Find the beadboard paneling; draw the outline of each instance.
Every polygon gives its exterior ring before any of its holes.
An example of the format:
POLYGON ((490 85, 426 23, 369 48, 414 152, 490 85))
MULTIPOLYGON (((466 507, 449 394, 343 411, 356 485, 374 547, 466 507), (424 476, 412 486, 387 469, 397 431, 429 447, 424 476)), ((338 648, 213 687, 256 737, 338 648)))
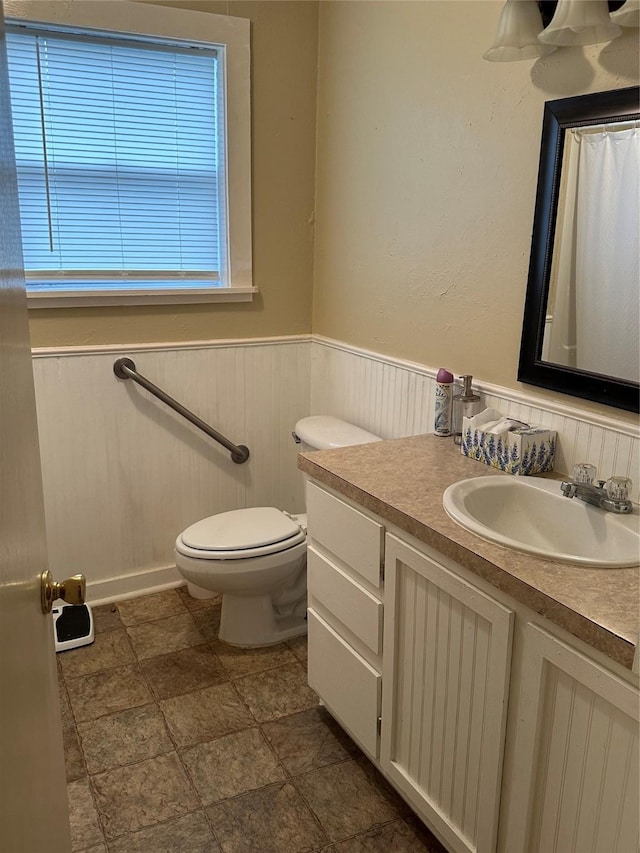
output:
MULTIPOLYGON (((385 438, 393 438, 433 432, 434 416, 434 390, 436 369, 368 352, 327 339, 315 338, 312 344, 311 367, 311 414, 328 413, 348 420, 385 438)), ((544 425, 558 432, 558 440, 555 471, 568 474, 576 462, 588 462, 596 466, 601 477, 605 479, 613 474, 631 477, 634 482, 632 498, 638 502, 640 495, 640 434, 638 428, 616 419, 593 415, 583 410, 550 402, 544 409, 538 398, 529 398, 526 394, 479 383, 475 388, 480 392, 484 405, 529 423, 544 425)))
POLYGON ((338 345, 315 341, 312 345, 311 366, 311 414, 318 414, 327 412, 358 425, 367 424, 366 429, 384 438, 395 438, 432 432, 434 415, 433 387, 434 383, 434 372, 416 365, 402 366, 381 356, 361 353, 338 345))
POLYGON ((290 436, 296 421, 309 412, 309 342, 296 340, 270 343, 158 349, 94 353, 38 355, 33 361, 35 378, 50 561, 55 576, 84 572, 90 585, 117 593, 119 589, 103 582, 174 565, 173 546, 176 535, 193 522, 210 514, 252 505, 273 505, 292 512, 303 509, 303 482, 296 468, 296 446, 290 436), (133 357, 138 371, 235 442, 248 445, 252 457, 242 466, 232 462, 228 452, 130 380, 117 380, 112 365, 119 355, 133 357))
MULTIPOLYGON (((302 478, 296 471, 296 447, 289 437, 297 419, 311 413, 336 415, 389 439, 433 431, 435 368, 381 356, 319 337, 215 342, 74 349, 67 351, 34 351, 34 368, 51 566, 55 573, 83 572, 101 598, 172 582, 174 536, 190 523, 206 515, 248 505, 272 504, 293 511, 303 508, 302 478), (139 371, 234 441, 249 445, 252 459, 244 466, 232 464, 226 451, 130 381, 116 380, 111 367, 119 356, 133 357, 139 371)), ((605 477, 614 472, 634 478, 634 500, 639 496, 640 444, 637 430, 611 419, 585 417, 583 412, 555 404, 545 411, 522 394, 478 383, 485 403, 522 419, 541 423, 559 431, 556 470, 567 472, 576 461, 591 461, 605 477)))

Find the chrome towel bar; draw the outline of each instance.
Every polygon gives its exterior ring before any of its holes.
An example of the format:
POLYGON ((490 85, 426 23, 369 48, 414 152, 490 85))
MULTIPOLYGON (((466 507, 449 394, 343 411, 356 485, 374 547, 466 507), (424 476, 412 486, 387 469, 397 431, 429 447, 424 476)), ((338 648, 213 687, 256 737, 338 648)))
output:
POLYGON ((216 441, 225 447, 230 452, 232 461, 238 464, 244 463, 249 459, 250 453, 249 449, 243 445, 236 445, 189 410, 163 391, 142 375, 137 372, 135 363, 132 359, 124 357, 116 360, 113 367, 115 375, 121 379, 131 379, 143 387, 153 395, 216 441))

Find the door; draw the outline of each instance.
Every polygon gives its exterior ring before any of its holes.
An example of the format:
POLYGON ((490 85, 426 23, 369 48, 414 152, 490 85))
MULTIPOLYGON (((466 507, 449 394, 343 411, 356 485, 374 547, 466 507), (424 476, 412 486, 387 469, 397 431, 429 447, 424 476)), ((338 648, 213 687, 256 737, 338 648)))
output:
POLYGON ((34 391, 22 263, 2 11, 0 7, 0 454, 0 848, 11 853, 60 853, 71 850, 56 667, 51 618, 41 612, 39 574, 47 568, 44 512, 34 391))

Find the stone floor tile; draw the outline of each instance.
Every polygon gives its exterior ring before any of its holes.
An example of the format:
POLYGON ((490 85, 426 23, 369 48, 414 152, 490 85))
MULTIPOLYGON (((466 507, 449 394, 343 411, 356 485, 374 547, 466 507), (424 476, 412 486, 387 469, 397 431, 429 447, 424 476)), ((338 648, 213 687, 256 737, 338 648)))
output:
POLYGON ((218 853, 220 848, 214 839, 206 817, 202 812, 193 812, 176 819, 130 834, 122 836, 109 844, 110 853, 218 853))
POLYGON ((270 786, 208 807, 207 811, 216 837, 225 853, 300 853, 317 849, 326 844, 328 840, 308 809, 301 796, 289 782, 270 786))
POLYGON ((223 595, 219 593, 210 598, 202 599, 196 598, 191 596, 186 585, 177 588, 175 590, 184 606, 191 611, 195 611, 212 608, 220 605, 223 595))
POLYGON ((62 671, 58 667, 58 684, 62 729, 66 777, 67 783, 83 778, 87 773, 83 758, 77 733, 75 721, 71 708, 67 690, 62 671))
POLYGON ((61 668, 58 668, 58 686, 62 724, 63 728, 73 726, 75 722, 73 715, 63 674, 61 668))
POLYGON ((404 823, 408 825, 422 842, 430 853, 447 853, 447 849, 440 842, 427 828, 423 822, 408 808, 408 815, 403 818, 404 823))
POLYGON ((360 754, 360 750, 324 709, 319 707, 263 724, 262 728, 278 757, 290 774, 297 775, 335 763, 360 754))
POLYGON ((105 840, 99 823, 97 810, 93 799, 88 780, 84 779, 72 782, 67 785, 70 819, 72 850, 77 851, 100 844, 105 840))
POLYGON ((257 721, 262 722, 271 721, 318 705, 318 698, 308 685, 305 671, 301 664, 297 662, 256 675, 246 677, 233 682, 257 721))
POLYGON ((189 612, 185 611, 183 613, 127 628, 137 659, 142 660, 201 644, 205 641, 197 627, 193 618, 189 612))
POLYGON ((204 644, 164 655, 160 655, 141 662, 140 666, 152 691, 157 699, 168 698, 227 681, 228 676, 211 644, 204 644))
POLYGON ((236 679, 252 674, 256 674, 289 663, 293 663, 296 659, 292 652, 285 644, 249 649, 238 648, 218 640, 213 644, 216 653, 227 670, 232 679, 236 679))
POLYGON ((115 636, 57 657, 66 764, 69 783, 74 853, 108 853, 102 832, 105 826, 110 853, 299 853, 312 850, 324 853, 446 853, 437 841, 318 702, 306 684, 306 636, 266 649, 240 650, 217 641, 221 601, 189 599, 186 587, 93 609, 96 634, 115 636), (143 662, 117 665, 118 637, 124 636, 119 607, 128 621, 128 634, 136 635, 143 662), (186 647, 170 648, 183 627, 191 626, 186 647), (199 804, 205 801, 216 838, 199 804), (182 753, 177 757, 167 727, 182 753), (158 630, 136 631, 160 622, 158 630), (103 817, 101 826, 93 795, 103 817), (82 749, 89 762, 88 777, 82 749))
POLYGON ((392 851, 396 853, 447 853, 434 837, 427 834, 418 833, 403 820, 397 820, 383 826, 378 827, 344 841, 337 843, 334 848, 335 853, 388 853, 392 851), (431 844, 427 843, 427 836, 430 836, 431 844))
POLYGON ((171 733, 178 747, 182 748, 229 734, 255 725, 253 719, 231 684, 225 683, 161 701, 159 705, 164 714, 171 733))
POLYGON ((386 823, 398 817, 397 811, 376 789, 369 781, 365 773, 355 760, 348 761, 316 770, 296 778, 295 783, 316 815, 331 841, 337 842, 355 834, 369 830, 377 825, 386 823))
POLYGON ((124 629, 97 634, 92 644, 67 651, 58 653, 65 679, 83 676, 135 662, 135 658, 128 638, 124 629))
POLYGON ((184 751, 181 757, 203 803, 208 804, 241 794, 285 779, 285 773, 264 737, 256 727, 219 738, 211 742, 199 744, 184 751))
POLYGON ((117 607, 123 624, 129 627, 175 615, 183 614, 185 610, 184 604, 174 588, 161 592, 117 602, 117 607))
POLYGON ((97 809, 100 814, 107 840, 154 825, 197 809, 200 805, 176 753, 169 753, 135 764, 115 769, 92 777, 97 809))
POLYGON ((64 727, 62 731, 65 762, 66 782, 72 782, 87 776, 87 770, 84 762, 77 731, 75 725, 64 727))
POLYGON ((91 607, 95 634, 108 632, 124 628, 121 620, 117 605, 115 603, 91 607))
POLYGON ((77 725, 89 774, 99 773, 113 768, 142 761, 173 750, 173 744, 169 736, 163 716, 156 704, 149 704, 102 717, 98 719, 77 725))
POLYGON ((356 758, 358 764, 365 774, 370 784, 374 787, 377 792, 396 812, 399 817, 406 817, 412 814, 411 809, 392 786, 384 777, 375 766, 364 754, 359 752, 356 758))
POLYGON ((287 644, 297 658, 306 666, 308 657, 307 650, 307 635, 297 637, 287 641, 287 644))
POLYGON ((108 670, 79 678, 68 679, 66 683, 73 712, 77 723, 91 720, 108 714, 149 703, 154 700, 137 664, 108 670))
POLYGON ((210 641, 217 640, 219 631, 221 615, 221 605, 218 604, 209 608, 190 611, 199 630, 206 641, 210 641))

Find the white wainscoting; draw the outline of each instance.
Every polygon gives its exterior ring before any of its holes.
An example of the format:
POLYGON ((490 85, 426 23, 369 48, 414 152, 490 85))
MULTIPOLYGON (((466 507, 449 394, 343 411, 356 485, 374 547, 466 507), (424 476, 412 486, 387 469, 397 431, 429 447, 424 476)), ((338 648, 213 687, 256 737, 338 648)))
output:
MULTIPOLYGON (((303 509, 303 479, 296 469, 296 447, 290 437, 296 421, 310 413, 335 415, 388 438, 432 432, 436 369, 370 352, 317 336, 295 336, 286 338, 117 347, 34 350, 34 368, 51 569, 57 578, 82 571, 87 577, 91 601, 108 600, 174 584, 179 580, 173 559, 173 543, 177 534, 192 522, 209 514, 252 505, 275 505, 292 512, 303 509), (235 442, 248 445, 252 456, 246 465, 235 465, 225 450, 129 380, 116 379, 112 363, 120 356, 132 357, 139 371, 235 442)), ((605 477, 614 472, 634 478, 634 499, 639 499, 640 431, 622 422, 549 401, 542 409, 539 398, 478 382, 484 402, 518 418, 557 429, 559 437, 556 469, 566 473, 576 461, 591 461, 605 477)))
POLYGON ((309 337, 297 338, 143 347, 34 351, 34 367, 51 571, 57 579, 82 571, 87 577, 90 601, 109 599, 173 584, 179 579, 173 558, 173 544, 178 533, 195 521, 210 514, 253 505, 274 505, 291 512, 303 509, 303 480, 296 468, 297 448, 290 435, 297 420, 309 412, 309 337), (134 359, 138 371, 236 443, 249 446, 251 459, 241 466, 232 462, 227 451, 133 382, 116 379, 112 363, 122 355, 134 359))
MULTIPOLYGON (((432 432, 434 419, 434 388, 437 369, 371 352, 314 335, 311 359, 311 414, 327 412, 352 422, 385 438, 393 438, 432 432)), ((605 478, 614 474, 631 477, 634 482, 633 499, 638 501, 640 482, 640 430, 628 423, 548 400, 542 401, 537 397, 479 381, 475 385, 485 404, 526 422, 543 425, 558 432, 558 442, 555 470, 567 474, 577 462, 589 462, 597 467, 600 476, 605 478)))

